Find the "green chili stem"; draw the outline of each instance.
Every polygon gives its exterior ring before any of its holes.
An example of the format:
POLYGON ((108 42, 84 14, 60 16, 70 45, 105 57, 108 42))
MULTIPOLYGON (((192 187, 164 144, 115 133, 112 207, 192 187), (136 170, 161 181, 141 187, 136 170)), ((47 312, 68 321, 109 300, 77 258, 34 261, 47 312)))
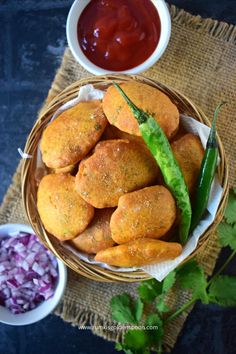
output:
POLYGON ((159 341, 157 345, 157 347, 156 350, 157 348, 156 354, 162 354, 162 341, 159 341))
POLYGON ((184 304, 176 311, 165 319, 165 322, 168 322, 172 320, 177 317, 185 311, 192 305, 196 302, 196 299, 194 298, 190 300, 184 304))
POLYGON ((213 141, 216 140, 216 122, 218 114, 221 108, 225 103, 226 105, 226 102, 221 102, 216 108, 214 113, 211 129, 209 134, 208 141, 210 144, 215 142, 213 141))
POLYGON ((131 108, 133 114, 137 120, 139 124, 145 123, 147 121, 148 117, 148 115, 143 111, 138 108, 130 99, 117 83, 113 82, 113 84, 121 94, 128 103, 130 108, 131 108))

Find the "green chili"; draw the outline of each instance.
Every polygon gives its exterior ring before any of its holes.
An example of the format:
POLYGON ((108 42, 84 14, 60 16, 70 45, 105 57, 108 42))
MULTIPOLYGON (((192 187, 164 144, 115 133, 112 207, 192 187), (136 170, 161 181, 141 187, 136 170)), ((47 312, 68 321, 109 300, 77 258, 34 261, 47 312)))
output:
POLYGON ((181 215, 179 231, 181 244, 185 244, 187 240, 191 223, 191 214, 192 214, 189 196, 188 189, 185 183, 183 175, 171 149, 168 139, 160 126, 152 116, 137 107, 128 97, 118 84, 114 83, 114 85, 120 92, 129 106, 134 116, 138 122, 140 131, 147 146, 157 162, 162 173, 165 183, 175 198, 178 208, 180 209, 181 215))
POLYGON ((218 105, 215 111, 211 129, 209 135, 207 142, 206 148, 202 162, 198 180, 196 194, 194 202, 193 214, 192 218, 191 229, 192 230, 197 226, 202 217, 204 212, 206 209, 209 198, 211 186, 214 178, 216 169, 218 154, 218 145, 216 135, 216 120, 221 107, 226 102, 222 102, 222 103, 218 105))

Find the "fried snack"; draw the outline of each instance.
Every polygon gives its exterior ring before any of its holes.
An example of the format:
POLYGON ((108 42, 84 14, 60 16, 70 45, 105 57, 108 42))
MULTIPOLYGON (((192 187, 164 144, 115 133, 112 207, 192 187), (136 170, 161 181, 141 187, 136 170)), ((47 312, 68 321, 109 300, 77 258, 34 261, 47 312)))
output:
POLYGON ((48 167, 56 169, 66 167, 70 165, 75 164, 86 156, 87 154, 94 146, 100 138, 107 124, 107 120, 102 110, 101 101, 90 101, 88 102, 82 102, 73 107, 68 109, 60 114, 55 120, 50 123, 44 131, 42 136, 41 147, 42 157, 43 161, 48 167))
POLYGON ((95 149, 94 154, 80 163, 79 170, 76 176, 76 186, 77 190, 83 199, 95 207, 100 208, 112 207, 117 206, 119 197, 128 192, 139 189, 154 183, 158 177, 159 169, 154 159, 147 152, 145 148, 140 144, 126 140, 109 140, 98 143, 95 149))
MULTIPOLYGON (((101 138, 101 140, 112 140, 117 139, 133 141, 140 144, 146 149, 146 153, 150 156, 151 159, 153 159, 153 157, 151 153, 145 143, 142 137, 140 136, 132 135, 120 130, 114 126, 108 124, 101 138)), ((163 175, 159 174, 158 179, 158 183, 163 184, 162 181, 162 176, 163 175)))
POLYGON ((180 219, 178 218, 178 214, 179 210, 177 208, 177 215, 176 219, 174 223, 168 231, 168 232, 163 235, 159 240, 166 241, 178 242, 179 238, 179 225, 180 219))
POLYGON ((118 137, 116 133, 113 128, 116 128, 108 123, 102 135, 100 140, 102 141, 105 140, 110 140, 117 139, 118 137))
MULTIPOLYGON (((146 149, 146 154, 150 156, 148 157, 151 159, 153 159, 153 157, 151 153, 145 143, 142 137, 140 136, 132 135, 122 131, 117 128, 116 127, 109 124, 108 124, 101 138, 101 140, 108 140, 117 139, 133 141, 137 143, 142 144, 143 148, 146 149)), ((160 184, 164 184, 162 175, 159 173, 156 183, 160 184)))
POLYGON ((191 195, 194 192, 196 185, 201 166, 201 164, 204 154, 204 150, 200 140, 197 136, 189 133, 185 135, 171 144, 172 149, 175 157, 181 169, 187 186, 191 195))
POLYGON ((176 133, 172 138, 171 140, 170 138, 170 144, 174 141, 176 141, 181 138, 188 133, 188 132, 183 125, 182 123, 181 125, 181 120, 179 126, 177 133, 176 131, 176 133))
POLYGON ((140 136, 132 135, 120 130, 114 126, 109 124, 106 128, 101 138, 101 140, 105 140, 120 139, 134 141, 142 144, 146 146, 144 141, 142 137, 140 136))
POLYGON ((49 172, 54 173, 71 173, 75 170, 76 166, 76 164, 72 165, 69 165, 65 167, 56 169, 51 169, 51 171, 49 172))
MULTIPOLYGON (((177 108, 166 95, 157 89, 143 83, 131 82, 127 82, 120 85, 124 91, 128 96, 137 106, 153 116, 160 125, 169 139, 175 134, 178 129, 179 123, 179 113, 177 108)), ((114 86, 110 86, 107 91, 103 99, 103 110, 109 122, 121 130, 130 134, 140 136, 141 134, 139 130, 138 124, 124 99, 114 86)))
POLYGON ((94 208, 83 200, 77 192, 75 188, 75 177, 68 174, 50 174, 43 177, 39 185, 37 196, 37 206, 39 214, 45 229, 60 240, 65 241, 73 238, 82 232, 83 232, 93 217, 94 213, 94 208))
POLYGON ((109 265, 121 267, 136 267, 158 263, 164 261, 173 259, 177 257, 181 254, 182 248, 180 243, 168 242, 147 238, 145 239, 140 239, 128 242, 122 245, 114 246, 102 251, 98 252, 95 258, 96 261, 105 263, 109 265))
POLYGON ((96 209, 94 217, 92 221, 86 229, 79 235, 70 242, 80 251, 85 252, 89 254, 95 254, 100 251, 106 249, 115 245, 115 243, 111 237, 110 224, 110 220, 111 216, 114 211, 114 208, 109 208, 105 209, 97 210, 96 209))
POLYGON ((168 189, 163 186, 158 185, 149 187, 130 193, 123 195, 119 200, 118 207, 111 217, 110 225, 113 239, 116 243, 121 244, 140 238, 159 238, 166 234, 173 224, 176 218, 176 208, 175 201, 168 189))

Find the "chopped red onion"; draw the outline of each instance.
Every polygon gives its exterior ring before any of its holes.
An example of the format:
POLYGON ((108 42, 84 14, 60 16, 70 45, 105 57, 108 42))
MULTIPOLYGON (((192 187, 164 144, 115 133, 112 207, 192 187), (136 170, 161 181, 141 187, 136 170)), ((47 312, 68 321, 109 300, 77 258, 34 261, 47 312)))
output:
POLYGON ((39 305, 43 301, 48 299, 53 296, 56 281, 58 276, 57 263, 56 258, 40 243, 35 235, 22 232, 21 232, 8 235, 0 241, 0 305, 7 307, 11 311, 15 314, 23 313, 32 309, 39 305))

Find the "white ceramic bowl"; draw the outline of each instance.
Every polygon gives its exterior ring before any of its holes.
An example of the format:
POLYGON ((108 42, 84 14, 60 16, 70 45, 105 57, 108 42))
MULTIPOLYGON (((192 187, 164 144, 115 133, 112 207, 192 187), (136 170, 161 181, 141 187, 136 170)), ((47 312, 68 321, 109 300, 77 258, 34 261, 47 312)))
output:
MULTIPOLYGON (((80 47, 77 36, 77 26, 78 20, 83 10, 91 0, 75 0, 70 10, 68 15, 66 28, 67 38, 68 43, 73 55, 78 62, 87 70, 93 74, 97 75, 101 75, 109 73, 112 73, 112 71, 106 70, 99 67, 92 63, 84 54, 80 47)), ((151 0, 155 6, 158 12, 160 18, 161 26, 161 32, 159 41, 157 46, 155 50, 149 58, 141 64, 131 69, 124 71, 115 71, 115 73, 136 74, 142 72, 150 67, 161 57, 165 50, 168 44, 171 32, 171 20, 168 8, 164 0, 151 0)))
MULTIPOLYGON (((6 307, 0 306, 0 322, 7 324, 18 326, 22 325, 26 325, 34 323, 42 319, 48 315, 53 311, 60 301, 63 295, 66 286, 67 278, 67 269, 63 262, 57 259, 58 265, 58 280, 53 297, 49 299, 44 301, 38 306, 34 309, 24 313, 20 314, 14 314, 10 312, 6 307)), ((29 233, 35 234, 31 227, 26 225, 18 224, 6 224, 0 226, 0 238, 3 236, 12 232, 21 231, 29 233)))

